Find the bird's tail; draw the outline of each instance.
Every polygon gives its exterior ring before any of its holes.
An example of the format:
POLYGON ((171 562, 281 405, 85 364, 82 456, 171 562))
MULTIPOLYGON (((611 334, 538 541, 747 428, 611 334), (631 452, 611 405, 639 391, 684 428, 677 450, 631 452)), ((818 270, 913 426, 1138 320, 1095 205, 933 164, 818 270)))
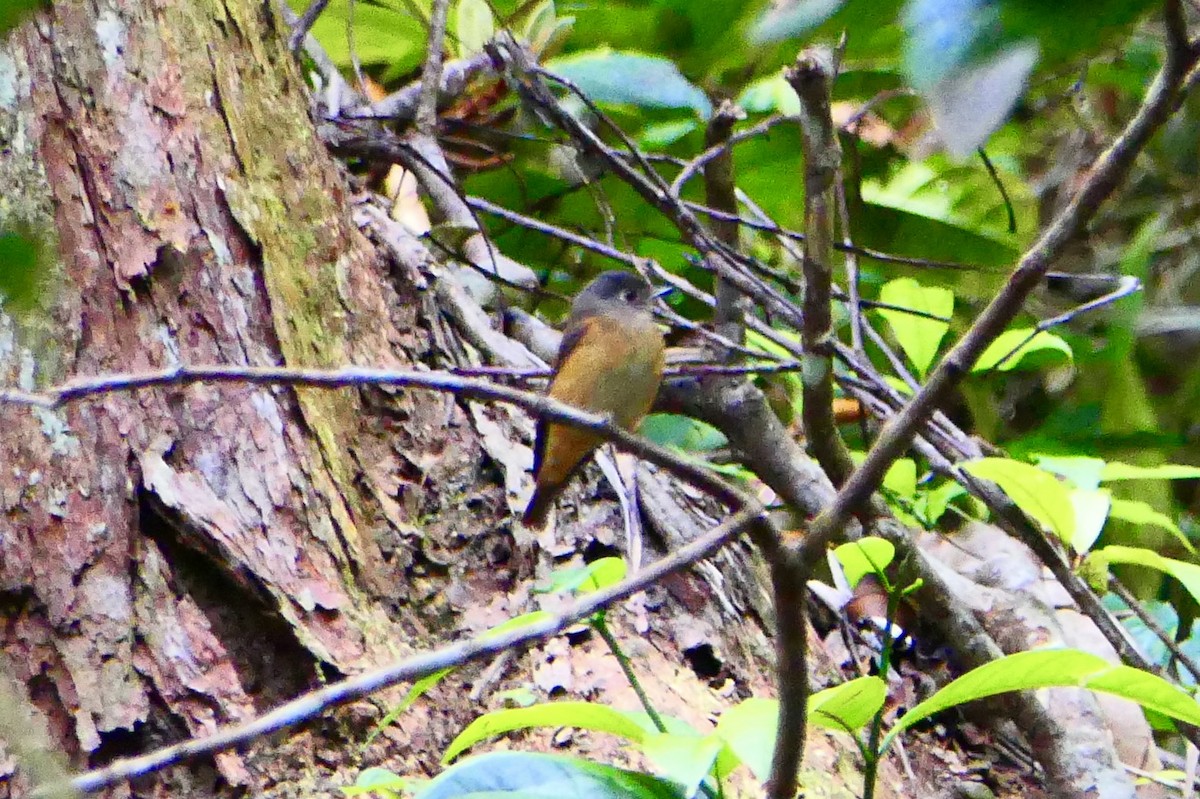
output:
POLYGON ((551 508, 557 494, 556 487, 546 486, 539 486, 534 492, 522 517, 522 523, 529 528, 539 529, 545 526, 551 508))

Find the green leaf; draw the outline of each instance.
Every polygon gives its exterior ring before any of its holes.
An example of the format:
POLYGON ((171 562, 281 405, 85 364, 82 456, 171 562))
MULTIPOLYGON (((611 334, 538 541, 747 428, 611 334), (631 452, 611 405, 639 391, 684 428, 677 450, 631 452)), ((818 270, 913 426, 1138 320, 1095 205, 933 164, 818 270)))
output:
POLYGON ((1106 464, 1100 476, 1102 482, 1129 480, 1161 479, 1165 480, 1188 479, 1200 478, 1200 467, 1177 464, 1165 464, 1147 467, 1118 462, 1111 462, 1106 464))
POLYGON ((889 491, 904 498, 911 498, 916 495, 917 487, 917 470, 915 462, 911 459, 902 458, 895 461, 888 470, 883 480, 883 487, 889 491))
POLYGON ((1105 465, 1103 459, 1083 456, 1062 456, 1034 454, 1033 458, 1040 468, 1066 478, 1079 488, 1084 489, 1093 489, 1098 488, 1105 465))
POLYGON ((537 727, 571 727, 612 734, 640 745, 645 739, 647 730, 629 715, 605 705, 586 702, 569 701, 547 703, 525 708, 517 708, 495 711, 479 717, 464 729, 448 747, 442 759, 442 763, 449 763, 464 751, 477 743, 516 730, 537 727))
POLYGON ((714 734, 702 737, 695 735, 684 735, 656 732, 647 735, 641 747, 642 751, 653 764, 660 775, 682 787, 684 796, 690 797, 694 795, 705 778, 712 770, 724 743, 720 737, 714 734))
POLYGON ((453 671, 453 668, 445 668, 421 678, 414 682, 407 694, 400 703, 389 711, 374 727, 363 744, 364 749, 372 743, 374 739, 398 718, 422 696, 453 671))
POLYGON ((398 775, 387 769, 375 767, 365 769, 360 773, 353 786, 341 787, 342 792, 347 796, 358 796, 372 793, 376 793, 389 799, 400 796, 403 792, 412 790, 415 784, 423 783, 423 780, 415 780, 398 775))
POLYGON ((1194 554, 1195 549, 1183 531, 1170 517, 1155 509, 1148 503, 1138 500, 1113 499, 1112 506, 1109 516, 1136 524, 1155 526, 1166 530, 1173 534, 1188 551, 1194 554))
POLYGON ((914 505, 914 509, 922 519, 924 524, 931 527, 936 524, 949 507, 951 502, 958 497, 966 495, 968 491, 956 482, 947 482, 931 490, 922 492, 914 505))
POLYGON ((1073 361, 1073 353, 1069 345, 1061 338, 1045 331, 1036 331, 1032 328, 1020 328, 1006 331, 999 336, 985 350, 971 370, 973 374, 993 370, 1008 371, 1047 363, 1050 355, 1055 360, 1062 361, 1053 353, 1061 353, 1067 362, 1073 361))
POLYGON ((638 137, 639 144, 646 149, 660 149, 676 142, 698 129, 698 122, 693 119, 685 119, 652 124, 645 127, 638 137))
MULTIPOLYGON (((426 36, 423 20, 410 13, 391 6, 355 1, 351 25, 350 0, 332 0, 315 22, 311 31, 336 65, 343 69, 350 69, 352 65, 349 28, 351 28, 355 52, 363 65, 387 64, 389 73, 406 71, 419 65, 424 55, 426 36)), ((303 13, 309 0, 288 0, 298 13, 303 13)))
POLYGON ((590 593, 615 584, 625 577, 627 569, 624 559, 612 557, 597 559, 581 568, 563 569, 557 570, 551 574, 549 584, 536 590, 540 593, 562 593, 579 592, 583 594, 590 593))
POLYGON ((671 61, 663 58, 631 52, 619 52, 604 47, 551 60, 548 69, 572 81, 594 100, 604 103, 627 105, 645 108, 690 108, 702 118, 707 118, 711 113, 711 104, 704 93, 685 78, 671 61))
POLYGON ((894 559, 895 549, 891 542, 877 537, 865 537, 856 541, 843 544, 834 549, 834 553, 843 567, 847 581, 852 588, 866 575, 873 574, 886 568, 894 559))
POLYGON ((795 92, 780 73, 757 80, 745 88, 737 99, 737 105, 749 113, 778 113, 796 116, 800 111, 800 102, 795 92))
POLYGON ((1061 686, 1080 687, 1111 694, 1131 700, 1144 707, 1193 724, 1200 723, 1200 705, 1190 696, 1159 677, 1127 666, 1110 664, 1101 657, 1077 650, 1057 649, 1022 652, 1001 658, 971 671, 950 683, 900 718, 884 740, 880 750, 884 752, 900 732, 918 722, 950 707, 1005 692, 1061 686))
POLYGON ((994 482, 1026 514, 1060 537, 1064 542, 1071 543, 1075 534, 1075 513, 1070 494, 1070 489, 1053 475, 1037 467, 1017 461, 1000 458, 986 458, 963 463, 962 468, 974 476, 994 482))
POLYGON ((629 771, 580 759, 540 753, 514 752, 494 752, 469 758, 449 769, 428 784, 414 799, 463 799, 467 797, 508 799, 686 799, 681 791, 668 781, 637 772, 629 771))
MULTIPOLYGON (((949 323, 894 310, 882 309, 877 312, 886 319, 899 344, 922 379, 935 358, 941 342, 949 328, 949 323)), ((880 301, 892 305, 942 317, 949 317, 953 311, 954 301, 953 293, 945 288, 923 286, 911 278, 900 278, 886 283, 880 293, 880 301)))
POLYGON ((513 630, 528 626, 553 617, 548 611, 540 610, 535 610, 514 617, 494 626, 481 635, 481 638, 492 638, 513 630))
POLYGON ((716 732, 740 762, 744 763, 762 783, 770 777, 771 762, 777 730, 779 705, 777 700, 757 697, 752 697, 723 712, 716 725, 716 732))
POLYGON ((623 558, 615 557, 605 557, 589 563, 586 568, 587 575, 581 587, 580 594, 587 594, 602 590, 618 583, 625 578, 627 571, 627 566, 623 558))
POLYGON ((700 452, 718 449, 727 445, 729 441, 720 431, 708 424, 683 415, 658 413, 647 416, 643 421, 639 433, 663 447, 677 447, 686 451, 700 452))
POLYGON ((7 31, 21 23, 27 15, 41 7, 48 7, 49 3, 44 0, 7 0, 0 4, 0 36, 4 35, 7 31))
POLYGON ((1200 602, 1200 565, 1185 562, 1165 557, 1152 550, 1142 548, 1117 545, 1110 545, 1092 553, 1088 560, 1095 559, 1106 566, 1111 563, 1118 563, 1145 566, 1167 574, 1178 580, 1197 602, 1200 602))
POLYGON ((1089 551, 1099 536, 1109 515, 1112 504, 1111 494, 1104 490, 1075 488, 1068 493, 1070 497, 1075 516, 1075 532, 1070 544, 1077 553, 1085 553, 1089 551))
POLYGON ((865 726, 883 707, 887 691, 885 682, 877 677, 867 675, 821 691, 810 696, 807 709, 807 716, 810 724, 839 732, 854 732, 865 726))
POLYGON ((460 0, 456 10, 457 26, 456 30, 459 48, 459 56, 463 58, 482 51, 484 46, 493 36, 495 32, 493 15, 487 0, 460 0))

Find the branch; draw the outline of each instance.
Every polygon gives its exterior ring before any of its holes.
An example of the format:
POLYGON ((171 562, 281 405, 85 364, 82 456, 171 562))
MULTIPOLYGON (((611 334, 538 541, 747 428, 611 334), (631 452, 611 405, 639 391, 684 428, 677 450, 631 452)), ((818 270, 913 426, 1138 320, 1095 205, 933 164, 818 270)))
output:
MULTIPOLYGON (((709 493, 724 503, 736 508, 762 508, 757 501, 704 468, 677 457, 674 453, 618 427, 605 417, 583 411, 548 397, 483 380, 436 371, 394 370, 355 367, 327 370, 284 367, 180 366, 156 371, 105 375, 75 379, 40 392, 29 392, 17 389, 0 389, 0 403, 20 404, 51 409, 92 397, 156 387, 184 386, 196 383, 223 383, 341 388, 372 385, 409 388, 445 392, 469 399, 506 402, 553 421, 588 430, 643 459, 660 466, 697 488, 709 493)), ((770 559, 775 549, 771 535, 755 539, 770 559)))
POLYGON ((783 122, 794 121, 795 117, 783 115, 775 115, 765 119, 751 127, 722 139, 715 139, 710 143, 706 139, 707 149, 691 161, 687 162, 669 186, 671 194, 678 197, 686 183, 698 173, 710 162, 728 153, 736 144, 766 133, 773 127, 783 122))
MULTIPOLYGON (((711 149, 716 148, 716 154, 703 164, 706 205, 732 212, 737 210, 735 169, 731 151, 728 146, 733 126, 745 114, 728 100, 722 102, 710 120, 706 129, 705 140, 711 149)), ((748 309, 748 302, 736 288, 718 275, 715 280, 714 293, 716 301, 714 319, 714 327, 718 333, 741 344, 745 341, 743 319, 748 309)), ((713 225, 713 235, 728 248, 739 250, 740 227, 735 223, 719 222, 713 225)), ((675 193, 675 184, 671 188, 675 193)))
MULTIPOLYGON (((423 85, 422 81, 415 81, 373 104, 361 105, 347 110, 343 117, 350 119, 361 119, 390 120, 400 123, 407 122, 415 118, 423 85)), ((486 53, 481 52, 464 59, 453 60, 445 64, 438 83, 438 98, 443 100, 463 93, 470 82, 480 76, 490 73, 493 69, 492 61, 486 53)))
POLYGON ((675 553, 658 560, 621 583, 578 600, 561 612, 499 635, 485 635, 394 663, 307 693, 263 715, 242 724, 220 728, 211 735, 162 748, 138 757, 121 759, 108 766, 79 775, 66 784, 57 783, 44 786, 32 795, 44 799, 66 790, 73 792, 97 791, 187 761, 245 745, 267 735, 307 722, 327 711, 405 681, 409 681, 548 638, 620 600, 628 597, 665 577, 714 554, 747 527, 760 523, 759 509, 746 509, 675 553))
POLYGON ((424 136, 432 137, 436 135, 437 123, 437 104, 442 72, 444 43, 449 4, 449 0, 433 0, 432 4, 426 55, 422 72, 415 117, 417 131, 424 136))
POLYGON ((1022 256, 1008 283, 985 309, 968 332, 940 362, 925 385, 897 416, 887 423, 864 461, 839 492, 835 502, 813 522, 799 555, 809 562, 814 562, 859 506, 875 491, 888 467, 903 453, 921 427, 961 381, 989 343, 995 339, 1022 308, 1024 301, 1075 237, 1082 233, 1100 205, 1118 186, 1151 136, 1170 116, 1181 97, 1181 89, 1198 56, 1191 47, 1184 53, 1169 47, 1164 64, 1137 113, 1114 143, 1095 160, 1087 179, 1035 244, 1022 256))
POLYGON ((312 0, 302 15, 291 24, 292 30, 288 43, 289 50, 294 54, 298 53, 300 48, 316 20, 328 5, 329 0, 312 0))
POLYGON ((833 80, 833 53, 826 48, 813 47, 803 51, 784 76, 801 102, 800 126, 804 144, 805 166, 804 183, 806 244, 802 263, 805 280, 802 339, 807 367, 802 373, 803 421, 809 451, 823 467, 836 487, 843 485, 854 468, 834 415, 833 362, 835 333, 832 312, 832 287, 834 212, 834 181, 840 166, 841 152, 831 115, 830 93, 833 80))

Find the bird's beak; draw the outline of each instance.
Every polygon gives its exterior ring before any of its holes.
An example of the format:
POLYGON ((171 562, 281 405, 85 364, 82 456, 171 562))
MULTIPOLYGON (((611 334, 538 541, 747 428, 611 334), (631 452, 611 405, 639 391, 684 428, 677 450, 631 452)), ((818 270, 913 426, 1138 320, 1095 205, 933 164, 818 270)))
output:
POLYGON ((675 291, 676 287, 672 285, 667 285, 657 289, 652 293, 651 298, 656 299, 666 296, 675 291))

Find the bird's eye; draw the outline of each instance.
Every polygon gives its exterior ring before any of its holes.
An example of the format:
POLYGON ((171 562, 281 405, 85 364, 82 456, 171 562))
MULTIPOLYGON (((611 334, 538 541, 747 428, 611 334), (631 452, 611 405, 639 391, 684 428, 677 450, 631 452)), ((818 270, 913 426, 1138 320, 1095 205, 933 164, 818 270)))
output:
POLYGON ((624 298, 626 301, 631 303, 635 301, 637 296, 633 290, 629 290, 623 293, 624 298))

